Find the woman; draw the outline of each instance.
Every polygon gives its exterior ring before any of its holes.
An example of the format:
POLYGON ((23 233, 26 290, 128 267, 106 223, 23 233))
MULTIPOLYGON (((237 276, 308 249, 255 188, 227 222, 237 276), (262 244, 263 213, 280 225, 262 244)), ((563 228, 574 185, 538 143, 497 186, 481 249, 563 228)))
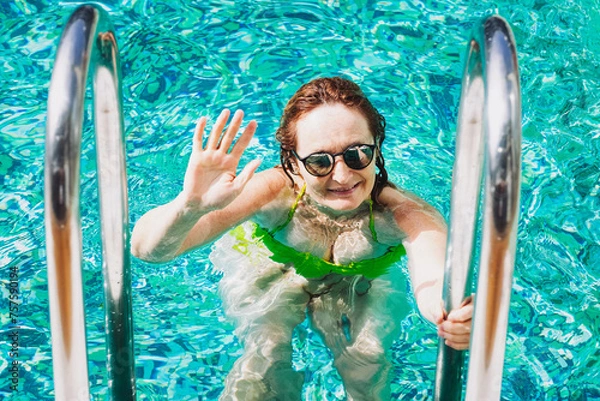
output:
POLYGON ((260 162, 252 161, 236 176, 237 166, 257 127, 255 120, 249 123, 237 141, 235 137, 241 125, 243 113, 237 110, 225 131, 230 112, 223 110, 203 146, 206 117, 200 118, 194 134, 193 148, 181 193, 171 202, 148 212, 137 223, 132 236, 132 253, 149 262, 165 262, 191 250, 210 243, 227 232, 214 246, 210 260, 224 273, 220 288, 227 314, 236 321, 236 332, 244 346, 244 354, 235 364, 227 379, 222 400, 281 400, 300 399, 302 376, 291 367, 291 340, 294 327, 302 322, 308 314, 312 325, 333 353, 336 366, 344 382, 349 400, 389 399, 389 349, 399 330, 399 315, 407 306, 407 296, 401 270, 393 264, 407 254, 413 293, 422 316, 437 325, 439 334, 452 348, 468 349, 472 307, 468 304, 447 314, 442 308, 441 295, 446 238, 446 227, 440 215, 425 202, 396 188, 388 182, 381 148, 384 138, 385 120, 371 104, 356 84, 341 78, 320 78, 303 85, 287 104, 276 136, 281 145, 281 166, 254 174, 260 162))

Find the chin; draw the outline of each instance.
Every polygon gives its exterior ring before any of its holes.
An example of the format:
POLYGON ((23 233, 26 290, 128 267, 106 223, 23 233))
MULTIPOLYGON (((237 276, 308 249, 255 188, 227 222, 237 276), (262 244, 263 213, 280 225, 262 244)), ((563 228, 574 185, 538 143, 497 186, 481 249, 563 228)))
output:
POLYGON ((341 212, 347 212, 352 211, 360 207, 365 200, 368 199, 368 195, 367 197, 335 198, 329 197, 328 199, 324 200, 323 205, 333 210, 341 212))
POLYGON ((350 193, 343 193, 339 194, 322 188, 320 191, 312 192, 308 188, 307 192, 317 203, 329 209, 335 213, 340 213, 351 212, 359 208, 364 202, 370 198, 372 186, 360 184, 350 193))

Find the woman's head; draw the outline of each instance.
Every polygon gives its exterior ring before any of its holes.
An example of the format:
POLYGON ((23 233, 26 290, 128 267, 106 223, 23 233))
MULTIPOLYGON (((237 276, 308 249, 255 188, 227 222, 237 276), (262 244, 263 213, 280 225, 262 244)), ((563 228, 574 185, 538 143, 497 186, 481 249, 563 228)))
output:
MULTIPOLYGON (((305 128, 306 136, 319 127, 319 120, 324 133, 329 128, 327 135, 331 136, 339 134, 332 128, 340 124, 340 118, 349 119, 348 124, 355 123, 360 125, 362 120, 369 137, 360 142, 376 145, 374 157, 376 166, 379 171, 376 174, 373 166, 374 182, 370 191, 372 200, 377 203, 377 198, 382 189, 388 184, 387 173, 384 166, 384 161, 381 151, 381 146, 385 137, 385 119, 373 106, 361 90, 358 85, 344 78, 336 77, 316 79, 302 86, 289 101, 285 108, 276 136, 277 140, 281 143, 281 160, 282 166, 287 175, 306 172, 302 163, 298 162, 297 156, 304 158, 309 154, 298 154, 298 123, 305 128), (311 113, 318 109, 318 113, 308 117, 311 113), (343 114, 345 108, 349 113, 343 114), (311 125, 308 132, 309 120, 311 125), (357 119, 351 117, 359 115, 357 119)), ((316 136, 307 140, 322 141, 323 137, 316 136)), ((333 153, 334 149, 321 149, 316 146, 318 151, 326 150, 333 153)), ((359 171, 363 176, 369 172, 368 167, 365 171, 359 171)), ((335 153, 341 152, 346 149, 338 149, 335 153)), ((356 131, 361 128, 347 128, 356 131)), ((336 161, 335 166, 340 163, 336 161)))

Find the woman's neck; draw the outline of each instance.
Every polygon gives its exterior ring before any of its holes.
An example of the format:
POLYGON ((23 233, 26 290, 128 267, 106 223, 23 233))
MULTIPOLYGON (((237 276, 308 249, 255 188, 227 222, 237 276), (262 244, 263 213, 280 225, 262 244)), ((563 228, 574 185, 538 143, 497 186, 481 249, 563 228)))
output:
POLYGON ((337 210, 321 204, 315 200, 307 193, 305 193, 301 201, 309 208, 311 208, 324 215, 338 222, 342 222, 362 217, 366 214, 370 213, 370 199, 367 199, 360 204, 357 208, 350 210, 337 210))

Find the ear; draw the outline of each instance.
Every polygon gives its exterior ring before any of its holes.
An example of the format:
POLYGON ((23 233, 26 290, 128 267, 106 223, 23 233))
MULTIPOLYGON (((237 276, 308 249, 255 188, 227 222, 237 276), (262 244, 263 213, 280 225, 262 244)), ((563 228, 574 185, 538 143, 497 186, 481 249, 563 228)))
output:
POLYGON ((281 157, 281 164, 288 173, 295 175, 299 175, 299 170, 298 166, 297 161, 294 156, 288 155, 287 156, 287 157, 282 154, 281 157))
POLYGON ((295 175, 299 175, 299 167, 295 158, 292 158, 288 159, 288 167, 290 172, 295 175))

